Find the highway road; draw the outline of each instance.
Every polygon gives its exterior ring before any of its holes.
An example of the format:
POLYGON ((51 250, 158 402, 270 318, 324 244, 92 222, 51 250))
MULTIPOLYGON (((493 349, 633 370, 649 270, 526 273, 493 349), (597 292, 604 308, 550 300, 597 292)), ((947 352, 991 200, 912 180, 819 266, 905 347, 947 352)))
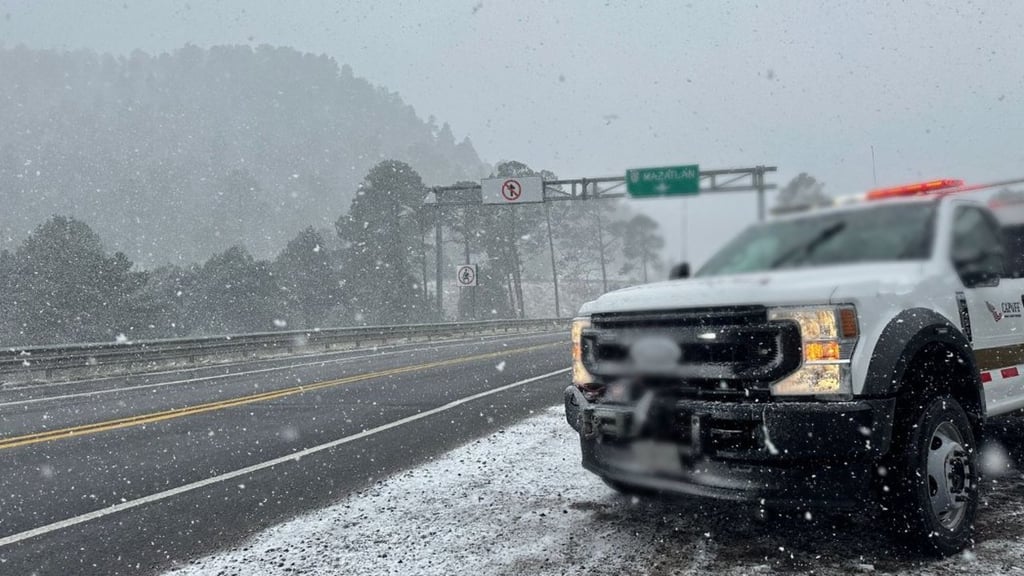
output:
POLYGON ((0 574, 148 574, 235 545, 253 533, 306 511, 321 508, 359 489, 560 402, 567 380, 568 336, 558 333, 403 345, 162 373, 0 391, 0 455, 5 473, 0 478, 0 574))

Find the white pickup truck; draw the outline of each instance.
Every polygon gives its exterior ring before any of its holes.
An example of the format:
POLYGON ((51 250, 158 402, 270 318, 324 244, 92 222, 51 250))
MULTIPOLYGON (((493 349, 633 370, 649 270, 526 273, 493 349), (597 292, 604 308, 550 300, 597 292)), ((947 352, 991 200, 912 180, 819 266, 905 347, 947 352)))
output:
POLYGON ((634 493, 669 492, 756 502, 769 507, 876 507, 890 516, 895 533, 921 549, 945 555, 969 545, 979 500, 979 447, 986 420, 1024 407, 1024 207, 1009 205, 995 210, 966 192, 961 181, 940 180, 869 192, 860 202, 791 214, 751 226, 714 255, 691 279, 685 266, 677 267, 672 280, 611 292, 583 306, 572 327, 573 383, 565 392, 566 418, 580 434, 583 466, 620 491, 634 493))

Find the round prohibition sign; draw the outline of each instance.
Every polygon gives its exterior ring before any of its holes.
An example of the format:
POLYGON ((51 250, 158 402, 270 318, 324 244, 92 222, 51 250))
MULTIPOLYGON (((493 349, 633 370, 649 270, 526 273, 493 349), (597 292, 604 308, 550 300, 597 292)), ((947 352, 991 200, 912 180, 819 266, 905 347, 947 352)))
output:
POLYGON ((471 266, 462 266, 458 273, 458 281, 461 286, 471 286, 475 285, 476 278, 475 277, 476 273, 474 268, 471 266))
POLYGON ((518 180, 513 179, 509 179, 502 184, 501 191, 501 195, 506 201, 513 202, 517 201, 522 196, 522 186, 518 180))

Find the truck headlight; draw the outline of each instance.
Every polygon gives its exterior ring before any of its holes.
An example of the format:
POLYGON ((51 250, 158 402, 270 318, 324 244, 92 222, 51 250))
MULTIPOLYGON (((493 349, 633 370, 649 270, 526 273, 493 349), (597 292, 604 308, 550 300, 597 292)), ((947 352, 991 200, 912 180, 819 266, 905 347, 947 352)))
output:
POLYGON ((849 365, 859 332, 856 310, 853 306, 821 306, 817 307, 788 307, 769 310, 769 321, 790 321, 799 324, 802 342, 803 358, 799 369, 771 386, 771 393, 776 396, 835 395, 847 395, 853 392, 849 365))
POLYGON ((591 326, 589 318, 577 318, 572 321, 571 328, 572 350, 572 383, 579 388, 585 388, 594 383, 594 377, 586 370, 583 361, 582 332, 591 326))

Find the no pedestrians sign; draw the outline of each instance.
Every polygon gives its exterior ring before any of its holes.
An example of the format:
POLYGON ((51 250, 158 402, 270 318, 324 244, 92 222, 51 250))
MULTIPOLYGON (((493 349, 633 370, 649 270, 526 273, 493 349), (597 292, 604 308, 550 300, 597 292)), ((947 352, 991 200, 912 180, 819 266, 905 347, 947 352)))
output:
POLYGON ((510 205, 543 202, 544 197, 543 190, 543 179, 538 176, 528 176, 524 177, 494 178, 481 180, 482 199, 484 204, 499 204, 510 205))

